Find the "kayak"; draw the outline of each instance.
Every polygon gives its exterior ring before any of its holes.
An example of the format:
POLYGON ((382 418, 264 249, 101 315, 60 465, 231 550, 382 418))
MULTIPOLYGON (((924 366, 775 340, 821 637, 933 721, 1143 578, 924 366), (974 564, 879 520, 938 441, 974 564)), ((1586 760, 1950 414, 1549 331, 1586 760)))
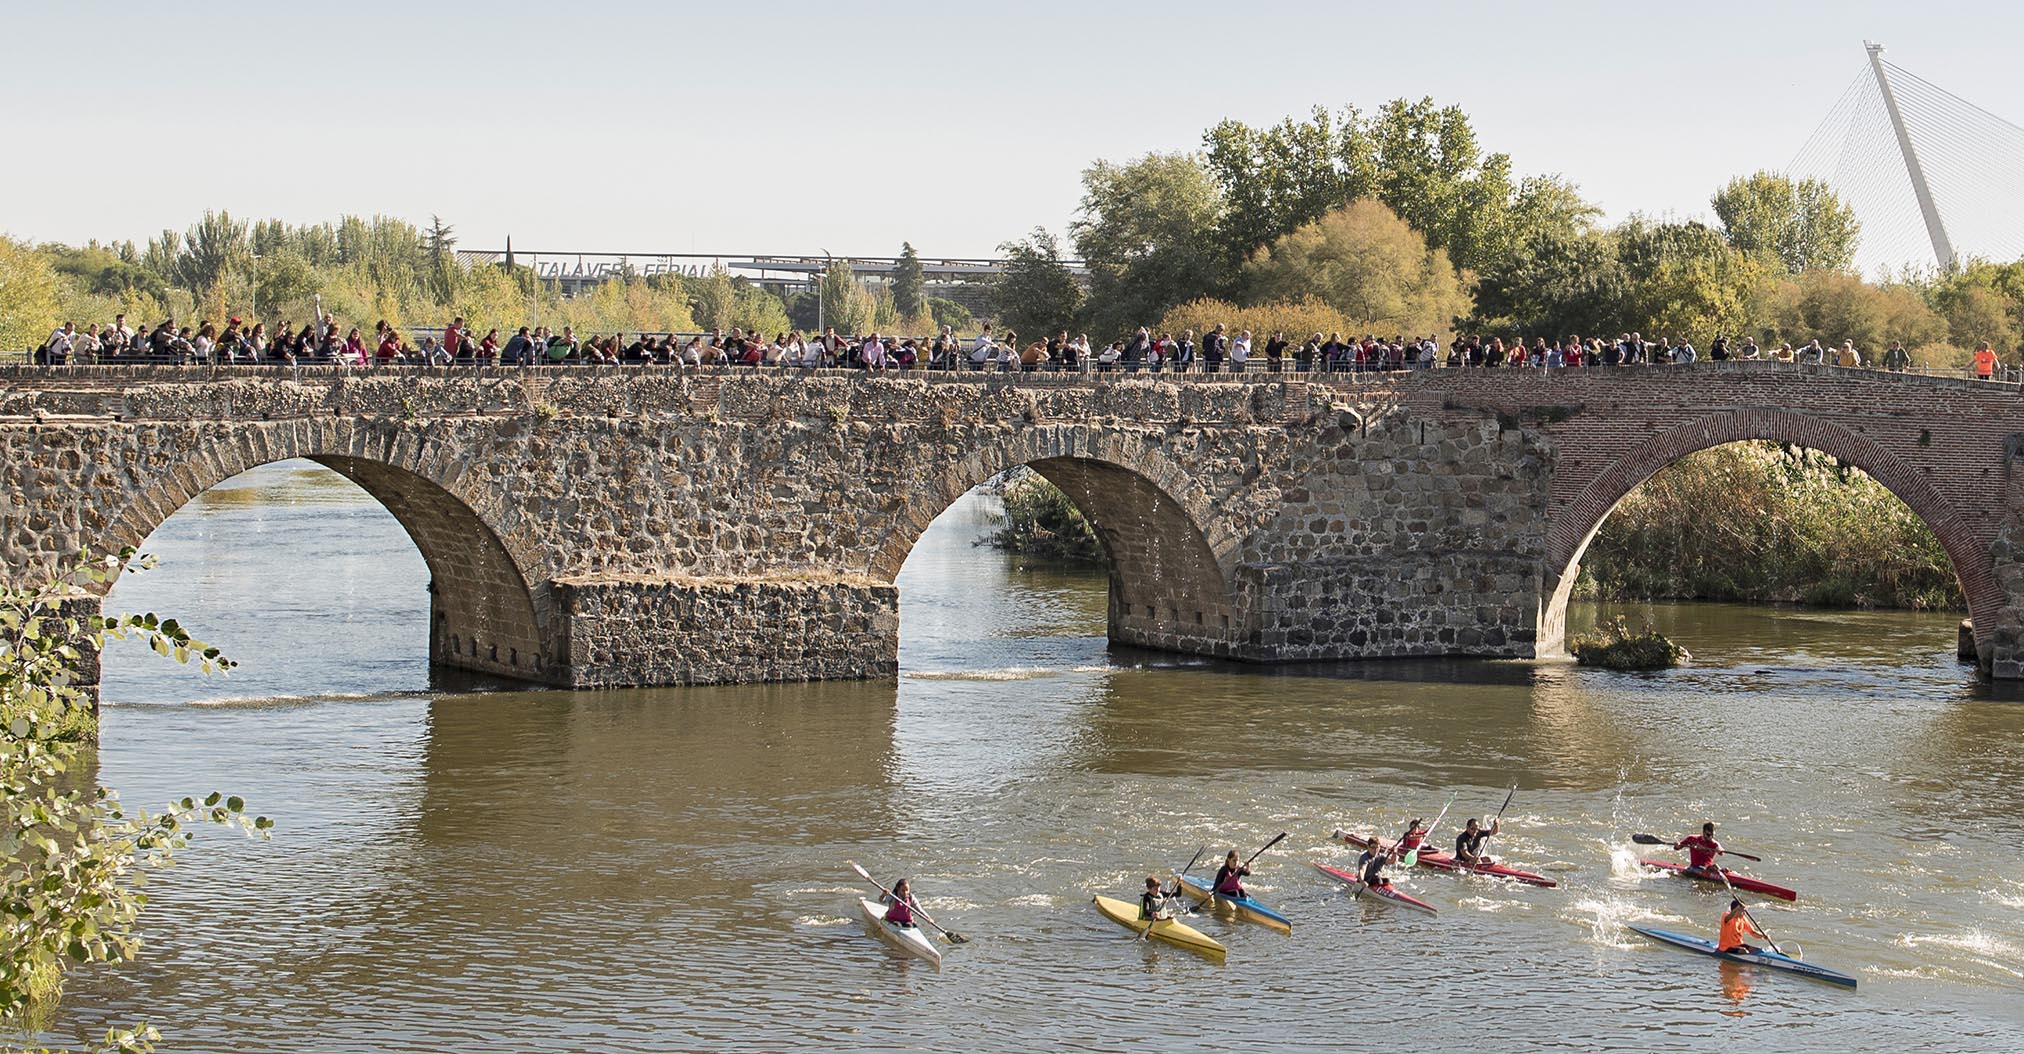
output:
POLYGON ((941 951, 919 926, 895 924, 884 919, 886 905, 872 899, 860 898, 861 909, 869 930, 887 944, 908 955, 924 960, 939 968, 942 960, 941 951))
MULTIPOLYGON (((1450 854, 1422 846, 1417 859, 1417 865, 1431 869, 1460 874, 1480 874, 1547 888, 1557 887, 1556 881, 1541 875, 1516 869, 1500 864, 1465 865, 1450 854)), ((1336 830, 1332 838, 1360 849, 1370 849, 1374 840, 1369 836, 1336 830)), ((1379 845, 1389 847, 1390 841, 1378 841, 1379 845)))
MULTIPOLYGON (((1162 919, 1151 923, 1150 937, 1220 961, 1228 951, 1224 945, 1177 919, 1162 919)), ((1148 924, 1138 918, 1138 904, 1099 895, 1092 899, 1098 911, 1111 920, 1138 934, 1145 934, 1148 924)))
POLYGON ((1355 897, 1373 899, 1429 914, 1437 914, 1437 909, 1433 906, 1398 890, 1394 887, 1372 887, 1367 885, 1354 873, 1316 862, 1312 865, 1326 875, 1351 887, 1355 897))
MULTIPOLYGON (((1757 893, 1787 901, 1796 901, 1799 895, 1796 890, 1724 869, 1722 873, 1737 890, 1757 893)), ((1639 861, 1642 866, 1661 870, 1709 884, 1722 885, 1722 879, 1711 874, 1692 870, 1685 865, 1648 859, 1639 861)))
MULTIPOLYGON (((1291 922, 1285 917, 1252 897, 1232 897, 1222 894, 1213 894, 1216 908, 1227 908, 1233 911, 1238 918, 1271 928, 1291 935, 1291 922)), ((1198 903, 1211 900, 1211 884, 1209 880, 1184 875, 1178 876, 1183 892, 1198 903)))
POLYGON ((1781 971, 1853 989, 1857 987, 1857 977, 1767 950, 1745 953, 1721 952, 1714 942, 1702 938, 1654 928, 1632 926, 1631 929, 1649 938, 1687 950, 1729 961, 1781 971))

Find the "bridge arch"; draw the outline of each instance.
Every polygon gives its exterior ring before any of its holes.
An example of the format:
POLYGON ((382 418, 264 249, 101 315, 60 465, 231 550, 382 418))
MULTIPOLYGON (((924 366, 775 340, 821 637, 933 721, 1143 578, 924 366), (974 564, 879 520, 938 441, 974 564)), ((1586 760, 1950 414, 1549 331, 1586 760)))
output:
POLYGON ((1140 435, 1077 425, 1052 425, 1021 430, 1001 441, 984 444, 967 457, 925 470, 919 482, 899 499, 891 527, 868 561, 872 575, 892 582, 921 535, 938 516, 966 492, 1013 467, 1027 466, 1064 492, 1089 522, 1109 558, 1109 630, 1113 641, 1150 647, 1230 654, 1243 629, 1230 581, 1242 540, 1216 513, 1211 497, 1167 455, 1140 435))
POLYGON ((1859 433, 1822 418, 1780 409, 1750 408, 1724 412, 1682 423, 1656 434, 1623 453, 1554 513, 1545 546, 1540 641, 1542 652, 1552 653, 1563 648, 1566 611, 1585 550, 1618 504, 1634 489, 1665 467, 1699 451, 1736 442, 1759 440, 1786 443, 1823 452, 1870 475, 1901 501, 1933 531, 1950 559, 1977 628, 1978 648, 1986 658, 1990 644, 1982 628, 1993 626, 2006 597, 1995 576, 1988 544, 1977 535, 1971 518, 1949 501, 1913 463, 1859 433))
POLYGON ((494 529, 484 500, 459 485, 463 469, 449 444, 429 444, 422 433, 360 421, 334 419, 264 423, 253 427, 193 429, 175 438, 184 441, 181 456, 138 470, 123 508, 107 523, 101 547, 138 546, 172 514, 215 485, 260 465, 292 459, 305 459, 335 471, 366 491, 395 517, 420 552, 430 572, 429 658, 443 665, 536 681, 556 659, 548 645, 553 614, 540 552, 494 529))

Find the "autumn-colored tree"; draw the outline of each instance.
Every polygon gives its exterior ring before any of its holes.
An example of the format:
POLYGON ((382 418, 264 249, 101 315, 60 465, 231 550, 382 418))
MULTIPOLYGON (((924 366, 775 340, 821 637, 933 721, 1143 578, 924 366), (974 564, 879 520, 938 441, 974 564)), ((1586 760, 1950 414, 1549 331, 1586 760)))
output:
POLYGON ((1338 310, 1354 327, 1394 334, 1445 334, 1451 332, 1456 318, 1470 313, 1473 301, 1444 250, 1428 248, 1426 240, 1383 204, 1364 199, 1332 211, 1280 238, 1254 255, 1245 267, 1253 302, 1296 301, 1311 294, 1338 310))

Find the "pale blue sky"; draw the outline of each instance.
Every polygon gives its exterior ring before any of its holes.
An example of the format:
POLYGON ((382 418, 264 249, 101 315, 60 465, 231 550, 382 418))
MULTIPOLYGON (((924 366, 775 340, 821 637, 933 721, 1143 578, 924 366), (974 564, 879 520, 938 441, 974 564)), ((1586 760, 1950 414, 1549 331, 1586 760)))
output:
POLYGON ((1428 95, 1468 110, 1486 147, 1510 152, 1519 173, 1562 172, 1617 218, 1631 212, 1705 214, 1708 194, 1730 175, 1787 163, 1864 64, 1863 38, 1885 41, 1892 61, 1984 107, 2024 124, 2024 89, 2017 69, 2024 5, 1988 3, 1098 3, 663 3, 34 3, 0 0, 11 44, 0 67, 0 140, 13 147, 0 173, 0 230, 29 239, 143 238, 165 226, 184 228, 207 207, 298 222, 376 213, 453 222, 464 246, 589 251, 892 253, 907 238, 928 255, 979 255, 1039 224, 1062 230, 1080 198, 1079 173, 1091 160, 1197 147, 1202 130, 1225 116, 1265 123, 1311 108, 1428 95))

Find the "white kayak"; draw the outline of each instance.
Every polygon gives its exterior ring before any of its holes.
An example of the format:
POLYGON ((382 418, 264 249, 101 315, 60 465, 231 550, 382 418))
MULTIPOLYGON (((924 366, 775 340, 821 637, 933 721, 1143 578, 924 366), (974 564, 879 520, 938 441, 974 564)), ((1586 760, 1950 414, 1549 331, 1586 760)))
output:
POLYGON ((919 925, 901 925, 885 920, 886 905, 873 899, 860 898, 861 909, 869 931, 885 943, 906 954, 929 962, 939 969, 942 959, 941 951, 919 925))

